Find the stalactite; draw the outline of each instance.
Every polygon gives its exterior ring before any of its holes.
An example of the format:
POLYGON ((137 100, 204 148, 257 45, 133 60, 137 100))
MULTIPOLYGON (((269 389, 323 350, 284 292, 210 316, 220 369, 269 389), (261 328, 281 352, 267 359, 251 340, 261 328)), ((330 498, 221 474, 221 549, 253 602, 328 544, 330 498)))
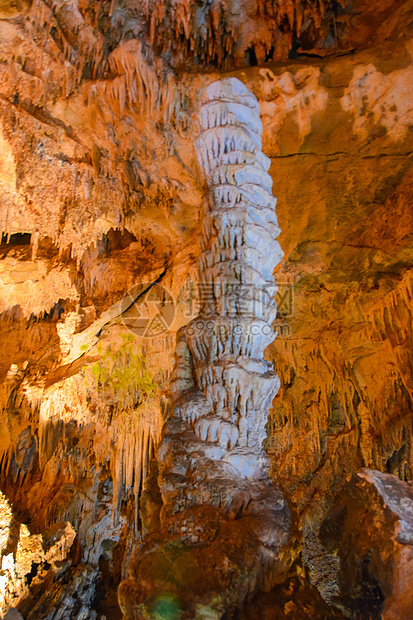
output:
MULTIPOLYGON (((170 1, 156 2, 149 0, 143 6, 148 25, 149 40, 157 53, 173 55, 175 64, 183 63, 190 57, 195 57, 199 63, 205 64, 211 62, 221 67, 226 64, 244 64, 245 60, 244 56, 247 50, 254 50, 258 62, 262 62, 271 51, 275 59, 283 58, 291 47, 293 39, 301 34, 303 30, 329 30, 328 14, 331 10, 331 4, 322 0, 317 3, 304 3, 300 0, 287 0, 272 2, 261 0, 255 4, 255 9, 247 2, 236 3, 231 0, 219 0, 199 6, 189 4, 175 3, 170 1), (256 20, 259 31, 252 32, 244 27, 245 15, 256 20), (161 32, 171 31, 175 33, 174 37, 159 36, 161 32)), ((340 0, 337 4, 344 5, 344 0, 340 0)))
POLYGON ((140 41, 133 39, 121 45, 109 55, 108 62, 111 73, 119 76, 111 82, 101 82, 98 88, 103 89, 118 102, 122 113, 126 103, 130 106, 136 105, 141 114, 153 118, 159 113, 163 114, 166 121, 170 115, 171 109, 174 104, 174 100, 178 95, 173 74, 164 61, 155 57, 151 49, 140 41))
MULTIPOLYGON (((127 399, 122 397, 121 412, 116 420, 116 425, 101 426, 101 432, 97 431, 94 442, 94 452, 96 460, 101 468, 109 460, 113 483, 113 522, 116 527, 119 523, 121 505, 128 493, 138 496, 145 484, 147 473, 147 464, 151 450, 151 445, 159 443, 162 420, 161 411, 144 403, 134 412, 132 407, 127 407, 127 399)), ((76 422, 80 428, 90 423, 90 412, 86 404, 91 392, 82 391, 77 376, 65 381, 64 385, 51 390, 42 400, 40 408, 39 433, 39 459, 41 470, 45 467, 53 453, 59 453, 58 445, 60 437, 64 434, 65 425, 76 422)), ((63 452, 60 457, 71 460, 71 456, 63 452)))

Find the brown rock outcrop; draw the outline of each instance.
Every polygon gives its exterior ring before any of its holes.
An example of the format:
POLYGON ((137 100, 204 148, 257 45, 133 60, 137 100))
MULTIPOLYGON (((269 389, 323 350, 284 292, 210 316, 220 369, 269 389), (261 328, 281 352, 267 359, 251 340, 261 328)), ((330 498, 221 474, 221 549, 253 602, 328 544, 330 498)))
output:
POLYGON ((330 550, 338 554, 340 561, 339 577, 340 595, 339 603, 344 609, 346 618, 381 618, 385 620, 393 620, 412 617, 413 611, 413 484, 401 481, 395 476, 368 469, 364 469, 354 475, 338 496, 334 505, 323 523, 321 530, 322 541, 330 550))

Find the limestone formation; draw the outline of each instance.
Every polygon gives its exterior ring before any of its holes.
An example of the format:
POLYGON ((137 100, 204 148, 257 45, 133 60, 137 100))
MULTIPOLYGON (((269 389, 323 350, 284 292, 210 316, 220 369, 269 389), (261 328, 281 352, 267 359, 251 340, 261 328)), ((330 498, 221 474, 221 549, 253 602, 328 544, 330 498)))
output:
POLYGON ((264 349, 274 338, 272 323, 276 315, 272 271, 283 255, 276 238, 279 232, 268 169, 271 161, 262 153, 261 136, 262 128, 257 100, 245 85, 236 78, 228 78, 209 85, 202 96, 198 119, 200 134, 195 144, 208 191, 208 204, 202 227, 199 267, 200 312, 178 335, 174 371, 171 382, 170 414, 165 424, 158 452, 159 475, 158 482, 162 501, 159 530, 148 520, 149 533, 135 552, 128 579, 120 585, 120 604, 126 619, 154 617, 153 600, 162 592, 169 592, 182 605, 183 617, 202 617, 202 609, 209 608, 217 619, 232 613, 257 591, 271 588, 288 566, 289 511, 281 492, 273 486, 268 475, 268 460, 262 445, 269 409, 280 384, 272 364, 264 360, 264 349), (193 574, 177 576, 176 561, 167 549, 172 546, 193 574), (159 544, 168 558, 162 577, 158 574, 159 544), (230 539, 237 543, 234 549, 227 548, 230 539))

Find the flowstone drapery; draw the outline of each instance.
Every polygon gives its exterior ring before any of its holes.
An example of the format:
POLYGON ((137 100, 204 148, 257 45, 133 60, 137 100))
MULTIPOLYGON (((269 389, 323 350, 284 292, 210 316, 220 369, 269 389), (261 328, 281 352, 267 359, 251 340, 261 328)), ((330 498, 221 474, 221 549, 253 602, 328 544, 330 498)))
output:
POLYGON ((175 367, 171 383, 170 415, 165 423, 158 455, 158 483, 162 505, 157 511, 155 485, 150 483, 142 499, 142 513, 146 534, 131 563, 130 577, 120 585, 119 597, 124 616, 129 619, 155 617, 157 606, 166 601, 180 609, 183 618, 203 618, 207 608, 211 618, 231 617, 231 613, 259 589, 267 590, 282 577, 288 562, 289 511, 280 491, 273 486, 268 475, 268 461, 262 445, 269 408, 279 388, 279 380, 271 364, 263 358, 264 348, 275 338, 271 326, 276 314, 272 271, 283 255, 276 238, 279 233, 269 167, 270 161, 262 152, 259 106, 253 94, 235 77, 211 83, 204 92, 198 116, 200 134, 195 145, 208 188, 208 208, 203 221, 199 275, 201 305, 199 316, 178 332, 175 367))

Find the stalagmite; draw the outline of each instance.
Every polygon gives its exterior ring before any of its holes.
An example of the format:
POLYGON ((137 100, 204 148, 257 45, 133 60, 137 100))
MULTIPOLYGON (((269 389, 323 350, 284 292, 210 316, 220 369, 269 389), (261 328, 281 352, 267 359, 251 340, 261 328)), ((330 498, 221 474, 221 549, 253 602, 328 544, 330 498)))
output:
POLYGON ((272 271, 283 254, 276 239, 279 229, 274 209, 277 200, 271 195, 272 181, 268 173, 270 161, 261 151, 261 125, 258 101, 244 84, 234 77, 212 83, 203 94, 198 119, 200 133, 195 146, 208 188, 208 205, 200 240, 201 252, 199 263, 200 314, 178 333, 175 369, 171 380, 170 415, 165 423, 158 453, 159 473, 158 482, 161 498, 159 529, 153 527, 136 552, 130 568, 130 578, 121 583, 119 594, 123 613, 127 619, 152 617, 151 603, 162 590, 176 596, 185 618, 202 617, 204 607, 214 610, 216 619, 232 612, 257 591, 271 588, 286 568, 289 555, 284 547, 282 560, 279 550, 288 544, 289 511, 280 491, 272 485, 268 473, 268 460, 262 445, 269 409, 280 385, 272 364, 264 359, 264 348, 275 339, 271 325, 276 315, 272 271), (178 569, 178 563, 185 565, 187 570, 178 569))

